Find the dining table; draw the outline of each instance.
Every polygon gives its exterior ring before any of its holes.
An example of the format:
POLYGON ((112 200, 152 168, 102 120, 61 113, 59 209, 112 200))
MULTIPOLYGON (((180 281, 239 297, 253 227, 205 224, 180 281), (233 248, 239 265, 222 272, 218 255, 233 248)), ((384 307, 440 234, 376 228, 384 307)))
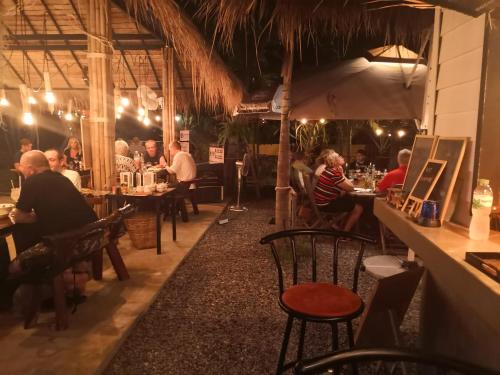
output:
POLYGON ((129 203, 141 205, 142 203, 149 202, 153 203, 156 216, 156 242, 157 254, 160 255, 162 250, 161 245, 162 207, 162 203, 165 204, 169 201, 172 202, 170 213, 171 213, 172 225, 172 237, 173 241, 176 241, 176 215, 177 213, 175 209, 176 189, 175 187, 170 187, 163 191, 159 192, 158 191, 146 194, 147 193, 130 193, 124 194, 108 193, 105 197, 108 201, 108 210, 111 210, 114 206, 129 203))
POLYGON ((9 235, 13 232, 15 224, 12 223, 8 217, 6 217, 0 219, 0 237, 5 237, 9 235))

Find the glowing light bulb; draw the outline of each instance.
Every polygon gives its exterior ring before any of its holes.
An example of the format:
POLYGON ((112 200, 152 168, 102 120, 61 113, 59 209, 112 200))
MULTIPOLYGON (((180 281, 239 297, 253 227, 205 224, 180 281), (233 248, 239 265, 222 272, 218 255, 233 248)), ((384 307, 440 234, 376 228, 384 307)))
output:
POLYGON ((29 104, 33 104, 33 105, 38 103, 35 97, 31 95, 28 98, 28 102, 29 104))
POLYGON ((139 116, 144 116, 145 114, 145 109, 143 107, 139 107, 138 112, 139 116))
POLYGON ((128 97, 121 97, 120 100, 121 105, 124 107, 128 107, 130 103, 130 101, 128 97))
POLYGON ((1 97, 3 98, 0 98, 0 106, 5 107, 9 106, 10 103, 9 102, 5 97, 1 97))
POLYGON ((147 117, 145 117, 143 121, 143 122, 145 126, 149 126, 151 124, 151 120, 147 117))
POLYGON ((34 120, 33 116, 31 112, 24 112, 23 115, 22 120, 25 125, 29 125, 30 126, 34 124, 34 120))
POLYGON ((318 121, 322 124, 323 124, 327 121, 323 118, 322 118, 318 121))
POLYGON ((383 134, 383 130, 381 128, 377 128, 375 131, 375 133, 377 136, 381 136, 383 134))
POLYGON ((121 113, 116 113, 116 117, 115 115, 116 119, 121 119, 122 116, 121 113))
POLYGON ((156 115, 155 117, 155 121, 160 122, 161 120, 161 116, 160 115, 156 115))
POLYGON ((392 137, 392 133, 390 133, 389 132, 388 137, 392 137))
POLYGON ((177 122, 181 121, 181 116, 180 115, 176 115, 175 117, 175 121, 177 122))
POLYGON ((117 107, 117 112, 119 113, 123 113, 124 111, 124 107, 120 105, 120 106, 117 107))
POLYGON ((66 113, 64 117, 66 121, 72 121, 73 119, 73 114, 71 112, 67 112, 69 113, 66 113))
POLYGON ((56 100, 54 93, 50 91, 47 91, 44 96, 45 101, 50 104, 54 104, 56 100))
POLYGON ((137 115, 137 120, 140 122, 142 122, 144 118, 143 116, 139 115, 138 117, 137 115))
POLYGON ((406 134, 407 133, 403 130, 398 130, 397 134, 399 138, 401 138, 405 136, 406 134))
POLYGON ((299 121, 303 124, 306 124, 308 122, 306 118, 304 118, 299 121))

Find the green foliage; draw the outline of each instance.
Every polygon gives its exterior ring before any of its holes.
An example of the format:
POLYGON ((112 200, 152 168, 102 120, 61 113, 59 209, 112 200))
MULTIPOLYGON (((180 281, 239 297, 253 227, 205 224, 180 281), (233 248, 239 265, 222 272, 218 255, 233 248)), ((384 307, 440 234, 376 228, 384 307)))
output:
POLYGON ((317 122, 313 123, 307 123, 303 124, 301 123, 295 126, 295 137, 298 149, 305 152, 303 153, 307 156, 312 155, 314 151, 320 148, 328 143, 328 136, 326 128, 326 123, 317 122))
POLYGON ((224 121, 220 123, 219 131, 218 140, 219 145, 224 145, 230 141, 232 142, 239 143, 245 145, 252 141, 252 134, 251 127, 247 119, 243 117, 227 117, 224 121))

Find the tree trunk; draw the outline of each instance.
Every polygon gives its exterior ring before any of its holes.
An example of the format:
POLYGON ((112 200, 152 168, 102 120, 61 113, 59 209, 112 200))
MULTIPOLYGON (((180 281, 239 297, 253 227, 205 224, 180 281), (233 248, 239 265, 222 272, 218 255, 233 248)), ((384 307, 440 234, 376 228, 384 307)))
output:
POLYGON ((289 113, 291 102, 291 83, 293 64, 293 50, 286 51, 282 69, 283 85, 281 108, 281 116, 280 139, 278 155, 278 161, 276 191, 275 222, 279 227, 279 229, 287 229, 289 221, 289 202, 290 180, 290 126, 289 113))

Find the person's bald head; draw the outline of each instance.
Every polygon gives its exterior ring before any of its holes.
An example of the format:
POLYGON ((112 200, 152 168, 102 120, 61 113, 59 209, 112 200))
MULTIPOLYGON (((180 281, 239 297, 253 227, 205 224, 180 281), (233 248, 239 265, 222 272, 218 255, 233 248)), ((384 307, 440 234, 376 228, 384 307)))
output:
POLYGON ((20 162, 20 168, 23 175, 27 178, 31 176, 45 171, 49 169, 49 164, 47 159, 43 152, 38 150, 31 150, 33 151, 28 151, 24 153, 21 157, 20 162))

